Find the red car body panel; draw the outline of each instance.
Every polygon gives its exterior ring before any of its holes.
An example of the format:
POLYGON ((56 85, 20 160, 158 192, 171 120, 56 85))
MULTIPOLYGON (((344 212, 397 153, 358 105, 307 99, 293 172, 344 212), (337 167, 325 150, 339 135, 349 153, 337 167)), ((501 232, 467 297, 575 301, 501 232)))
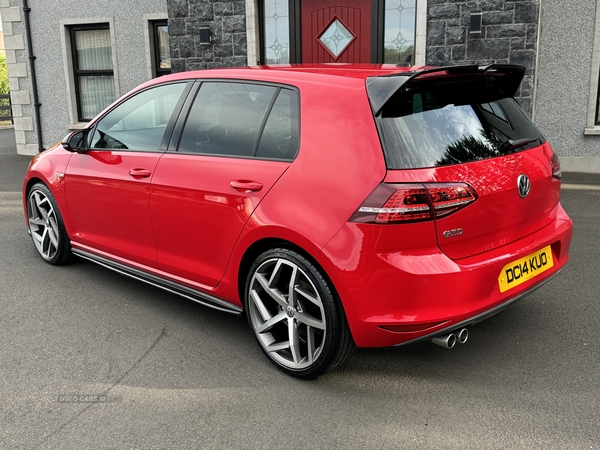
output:
POLYGON ((156 268, 156 249, 150 215, 150 182, 161 153, 92 150, 82 154, 74 154, 65 170, 65 194, 67 203, 73 211, 85 211, 85 214, 69 214, 72 229, 72 239, 76 242, 131 261, 156 268), (142 176, 134 175, 144 170, 148 172, 142 176))
POLYGON ((166 153, 93 152, 75 155, 58 146, 34 158, 25 179, 23 195, 37 179, 47 184, 55 195, 73 246, 215 296, 237 306, 244 306, 239 294, 247 276, 239 270, 245 255, 253 246, 268 241, 295 246, 322 268, 341 300, 355 343, 361 347, 399 345, 441 332, 513 300, 555 275, 567 263, 573 225, 560 205, 560 181, 552 175, 550 144, 504 156, 470 163, 422 169, 388 170, 365 87, 366 77, 391 75, 409 69, 390 66, 300 67, 285 68, 249 68, 180 73, 146 83, 132 92, 161 82, 186 79, 231 79, 279 83, 293 86, 300 91, 300 150, 293 163, 166 153), (478 200, 446 218, 421 222, 386 225, 349 222, 350 217, 381 182, 396 183, 466 182, 475 189, 478 200), (497 280, 504 265, 550 245, 555 265, 542 274, 501 294, 497 280), (521 200, 517 192, 516 177, 525 171, 531 180, 531 196, 521 200), (261 183, 262 189, 242 193, 230 186, 232 181, 261 183), (152 175, 138 180, 128 174, 134 168, 146 168, 152 175), (462 228, 461 234, 445 239, 444 231, 462 228))
POLYGON ((258 204, 289 165, 289 163, 230 158, 223 165, 223 158, 210 156, 165 154, 161 159, 152 180, 151 208, 152 214, 152 225, 156 239, 158 267, 163 271, 214 288, 222 278, 234 246, 242 230, 258 204), (258 183, 256 190, 234 189, 230 184, 237 181, 247 184, 258 183))

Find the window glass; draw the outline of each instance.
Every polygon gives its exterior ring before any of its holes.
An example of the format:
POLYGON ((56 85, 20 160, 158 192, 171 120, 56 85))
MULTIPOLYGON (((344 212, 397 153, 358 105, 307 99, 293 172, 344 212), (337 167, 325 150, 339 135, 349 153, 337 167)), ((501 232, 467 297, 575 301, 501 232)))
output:
POLYGON ((416 20, 416 0, 385 0, 384 52, 384 63, 391 63, 395 64, 405 62, 409 56, 414 63, 415 26, 416 20))
POLYGON ((297 152, 299 144, 298 96, 295 91, 288 89, 282 89, 277 98, 270 113, 264 128, 259 144, 256 155, 258 157, 290 160, 294 158, 297 152))
POLYGON ((290 35, 289 30, 289 5, 288 0, 264 0, 264 30, 265 54, 266 64, 287 64, 290 62, 289 57, 290 35))
POLYGON ((121 149, 127 149, 153 151, 158 151, 163 138, 164 132, 180 97, 185 87, 186 83, 174 83, 152 88, 142 92, 126 100, 101 119, 97 124, 90 148, 121 149))
POLYGON ((441 93, 424 90, 420 92, 409 91, 397 94, 384 106, 379 120, 383 145, 388 168, 395 169, 430 167, 464 163, 508 154, 541 145, 545 139, 522 111, 514 99, 509 98, 478 104, 449 103, 440 101, 441 93), (523 145, 514 147, 512 142, 522 140, 523 145))
POLYGON ((266 113, 276 91, 276 87, 239 83, 208 82, 203 83, 198 94, 195 99, 184 128, 179 146, 179 151, 197 153, 238 156, 251 156, 256 144, 258 134, 266 113))
POLYGON ((107 25, 100 24, 92 26, 73 27, 72 32, 74 55, 74 71, 76 79, 78 109, 80 121, 90 120, 115 100, 114 81, 110 32, 107 25))

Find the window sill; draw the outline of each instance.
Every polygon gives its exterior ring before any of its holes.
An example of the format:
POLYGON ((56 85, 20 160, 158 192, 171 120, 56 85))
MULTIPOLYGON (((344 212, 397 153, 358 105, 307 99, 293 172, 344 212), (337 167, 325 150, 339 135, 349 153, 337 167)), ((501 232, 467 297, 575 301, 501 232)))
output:
POLYGON ((69 124, 67 125, 67 129, 72 130, 79 130, 85 128, 88 124, 88 122, 77 122, 79 123, 69 124))
POLYGON ((600 135, 600 126, 597 126, 593 127, 589 127, 584 129, 584 135, 600 135))

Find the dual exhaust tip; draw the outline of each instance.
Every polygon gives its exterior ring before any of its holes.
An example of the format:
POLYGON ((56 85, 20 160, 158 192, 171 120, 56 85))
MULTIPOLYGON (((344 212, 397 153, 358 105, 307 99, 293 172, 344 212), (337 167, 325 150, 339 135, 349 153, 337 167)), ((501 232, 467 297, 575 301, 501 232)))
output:
POLYGON ((442 347, 449 349, 453 348, 457 343, 463 344, 467 342, 469 333, 467 328, 463 328, 461 329, 446 335, 436 337, 432 339, 433 343, 442 347))

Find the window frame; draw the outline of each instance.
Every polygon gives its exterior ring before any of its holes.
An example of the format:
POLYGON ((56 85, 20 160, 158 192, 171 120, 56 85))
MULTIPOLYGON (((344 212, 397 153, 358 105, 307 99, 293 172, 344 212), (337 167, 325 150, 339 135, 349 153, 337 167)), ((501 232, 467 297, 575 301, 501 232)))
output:
MULTIPOLYGON (((101 23, 109 23, 111 43, 112 50, 116 49, 116 38, 114 33, 115 27, 114 16, 90 16, 92 17, 63 19, 59 20, 63 67, 65 83, 68 118, 67 129, 74 130, 78 130, 83 128, 90 122, 81 122, 78 120, 77 105, 77 99, 75 91, 75 78, 73 72, 73 54, 71 48, 72 46, 70 32, 70 27, 78 25, 89 25, 101 23)), ((121 91, 120 87, 119 68, 116 54, 113 50, 113 55, 112 59, 114 76, 114 87, 115 93, 120 95, 121 91)))
POLYGON ((600 2, 598 2, 596 7, 595 30, 591 67, 589 100, 586 126, 584 130, 584 135, 600 135, 600 48, 600 2))
MULTIPOLYGON (((152 38, 152 50, 151 50, 153 61, 153 78, 155 78, 166 75, 171 74, 172 71, 170 66, 168 69, 160 67, 160 48, 158 28, 164 26, 168 28, 168 19, 164 18, 166 19, 149 20, 149 25, 151 30, 152 38)), ((169 53, 169 60, 171 59, 169 53)))
MULTIPOLYGON (((115 75, 113 53, 114 55, 114 49, 111 41, 111 61, 112 69, 107 69, 87 70, 79 69, 79 62, 77 52, 75 37, 75 32, 81 31, 108 30, 110 35, 110 23, 95 23, 89 24, 73 25, 69 26, 69 32, 71 45, 72 59, 72 68, 75 85, 75 92, 77 107, 77 116, 78 122, 90 122, 94 117, 87 118, 83 117, 82 110, 82 103, 80 81, 80 77, 85 76, 109 76, 113 77, 113 84, 115 75)), ((117 92, 115 92, 115 97, 112 102, 117 99, 117 92)))

